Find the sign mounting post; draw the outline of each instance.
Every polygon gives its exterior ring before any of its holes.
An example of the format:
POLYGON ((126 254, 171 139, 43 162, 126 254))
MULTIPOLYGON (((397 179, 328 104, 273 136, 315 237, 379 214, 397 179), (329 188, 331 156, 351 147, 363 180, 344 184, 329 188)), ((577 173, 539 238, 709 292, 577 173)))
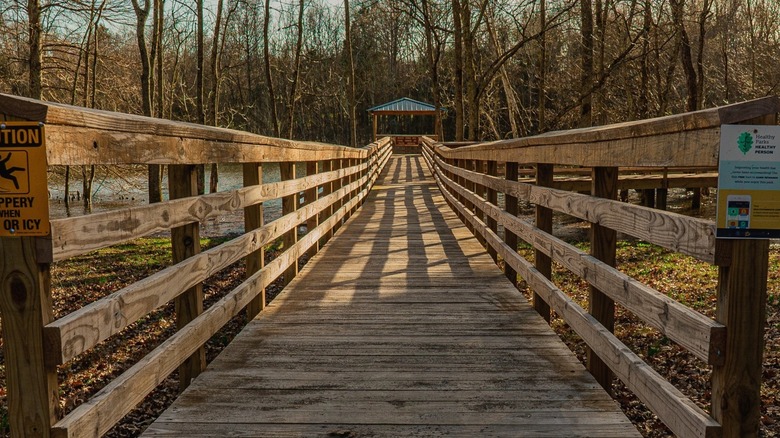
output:
POLYGON ((47 236, 50 232, 47 175, 47 161, 45 143, 44 127, 42 123, 34 122, 0 122, 0 237, 47 236))

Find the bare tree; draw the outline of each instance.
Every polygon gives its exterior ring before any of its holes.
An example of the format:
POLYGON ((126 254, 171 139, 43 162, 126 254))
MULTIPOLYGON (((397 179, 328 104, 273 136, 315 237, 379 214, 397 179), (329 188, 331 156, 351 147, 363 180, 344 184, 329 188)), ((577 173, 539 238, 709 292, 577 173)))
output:
POLYGON ((348 115, 350 126, 350 144, 353 148, 357 146, 357 125, 356 112, 355 69, 352 48, 352 38, 350 16, 350 5, 349 0, 344 0, 345 16, 345 54, 347 58, 347 66, 346 85, 348 97, 348 115))

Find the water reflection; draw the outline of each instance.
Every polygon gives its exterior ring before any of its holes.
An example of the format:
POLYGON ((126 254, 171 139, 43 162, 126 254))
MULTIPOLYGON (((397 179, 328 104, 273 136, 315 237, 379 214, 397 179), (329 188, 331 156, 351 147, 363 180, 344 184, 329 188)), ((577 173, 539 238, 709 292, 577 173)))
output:
MULTIPOLYGON (((93 204, 92 213, 102 212, 147 204, 148 200, 146 166, 121 167, 97 167, 93 188, 93 204)), ((70 190, 71 198, 70 208, 66 208, 64 201, 65 193, 63 172, 52 171, 49 178, 50 210, 50 218, 59 218, 84 215, 83 199, 80 191, 82 187, 81 173, 79 167, 72 167, 71 172, 70 190)), ((211 219, 202 224, 201 231, 203 235, 214 235, 243 232, 243 211, 238 211, 223 217, 211 219)), ((242 164, 220 164, 219 169, 218 191, 227 191, 237 189, 243 186, 242 164)), ((277 199, 264 203, 264 219, 267 223, 281 216, 281 200, 277 199)), ((265 163, 263 167, 263 183, 276 182, 280 180, 279 167, 277 163, 265 163)), ((167 172, 163 174, 163 200, 169 199, 168 189, 167 172)), ((210 166, 206 166, 205 179, 205 186, 208 190, 210 182, 210 166)), ((305 176, 305 166, 300 165, 296 167, 298 177, 305 176)))

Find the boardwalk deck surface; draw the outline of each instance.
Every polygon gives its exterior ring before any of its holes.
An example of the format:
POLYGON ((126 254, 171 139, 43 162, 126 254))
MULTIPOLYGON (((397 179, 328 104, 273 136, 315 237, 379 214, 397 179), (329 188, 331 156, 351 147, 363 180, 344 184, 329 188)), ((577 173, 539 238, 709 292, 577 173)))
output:
POLYGON ((367 202, 269 307, 245 329, 146 432, 146 436, 379 437, 431 436, 591 436, 630 437, 639 435, 630 422, 555 334, 505 278, 480 245, 447 206, 419 156, 393 156, 367 202))

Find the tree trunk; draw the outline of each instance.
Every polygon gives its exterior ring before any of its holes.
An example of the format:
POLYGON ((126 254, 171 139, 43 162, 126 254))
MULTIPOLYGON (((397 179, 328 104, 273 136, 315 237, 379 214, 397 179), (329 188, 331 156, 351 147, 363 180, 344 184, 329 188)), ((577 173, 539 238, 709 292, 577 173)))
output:
POLYGON ((28 8, 29 40, 29 56, 28 60, 29 78, 29 97, 36 99, 41 99, 42 95, 42 50, 41 35, 42 31, 41 26, 41 8, 39 0, 28 0, 28 8))
POLYGON ((582 99, 580 107, 580 112, 579 127, 587 127, 592 125, 592 96, 591 92, 593 84, 593 17, 591 0, 580 0, 581 12, 581 48, 582 52, 581 61, 581 87, 582 99))
POLYGON ((431 18, 431 11, 427 0, 421 0, 426 42, 426 47, 429 69, 431 76, 432 91, 434 103, 438 113, 435 117, 435 123, 434 132, 437 136, 439 141, 444 141, 444 135, 441 117, 438 111, 441 107, 441 100, 438 71, 439 53, 439 49, 438 40, 435 48, 434 45, 434 29, 431 18))
POLYGON ((274 137, 280 137, 280 129, 276 106, 276 101, 272 77, 271 71, 269 37, 270 13, 270 0, 266 0, 265 5, 264 28, 263 32, 264 38, 264 57, 265 73, 269 96, 269 102, 272 118, 272 126, 274 137))
POLYGON ((350 146, 357 147, 357 131, 356 108, 355 73, 354 63, 352 49, 350 13, 350 7, 349 0, 344 0, 345 14, 345 50, 347 58, 348 70, 347 74, 348 112, 350 123, 350 146))
MULTIPOLYGON (((196 86, 196 102, 197 124, 205 125, 205 106, 204 97, 205 93, 204 84, 204 71, 205 65, 204 61, 205 55, 204 30, 204 0, 196 0, 197 29, 196 32, 197 45, 196 49, 197 53, 196 86)), ((197 192, 200 196, 205 193, 205 165, 201 164, 196 166, 197 192)))
POLYGON ((299 6, 297 24, 298 31, 296 44, 294 64, 294 69, 288 106, 289 108, 288 120, 289 124, 288 129, 288 138, 293 140, 295 121, 295 104, 298 98, 297 95, 298 90, 297 89, 300 73, 301 56, 303 41, 303 25, 305 0, 299 0, 299 6))
POLYGON ((542 133, 545 131, 546 93, 546 64, 547 60, 546 51, 547 46, 546 39, 546 0, 540 0, 540 28, 542 32, 539 39, 540 47, 538 71, 539 78, 538 79, 538 133, 542 133))
POLYGON ((688 95, 686 102, 686 112, 695 111, 699 109, 698 82, 697 76, 693 61, 691 50, 691 43, 684 25, 684 16, 685 0, 670 0, 670 4, 672 9, 672 18, 678 34, 678 38, 680 46, 680 57, 686 80, 686 87, 688 95))
POLYGON ((452 0, 452 10, 454 29, 454 72, 455 104, 455 116, 456 120, 455 135, 455 141, 462 141, 464 138, 464 116, 463 81, 463 37, 461 23, 461 15, 460 0, 452 0))
MULTIPOLYGON (((210 95, 210 124, 213 126, 218 126, 219 116, 219 101, 221 73, 220 50, 220 34, 222 24, 223 4, 223 0, 218 0, 217 5, 216 16, 214 28, 214 34, 211 53, 211 71, 212 91, 210 95)), ((212 163, 211 167, 210 178, 209 193, 217 193, 219 176, 218 167, 218 163, 212 163)))

